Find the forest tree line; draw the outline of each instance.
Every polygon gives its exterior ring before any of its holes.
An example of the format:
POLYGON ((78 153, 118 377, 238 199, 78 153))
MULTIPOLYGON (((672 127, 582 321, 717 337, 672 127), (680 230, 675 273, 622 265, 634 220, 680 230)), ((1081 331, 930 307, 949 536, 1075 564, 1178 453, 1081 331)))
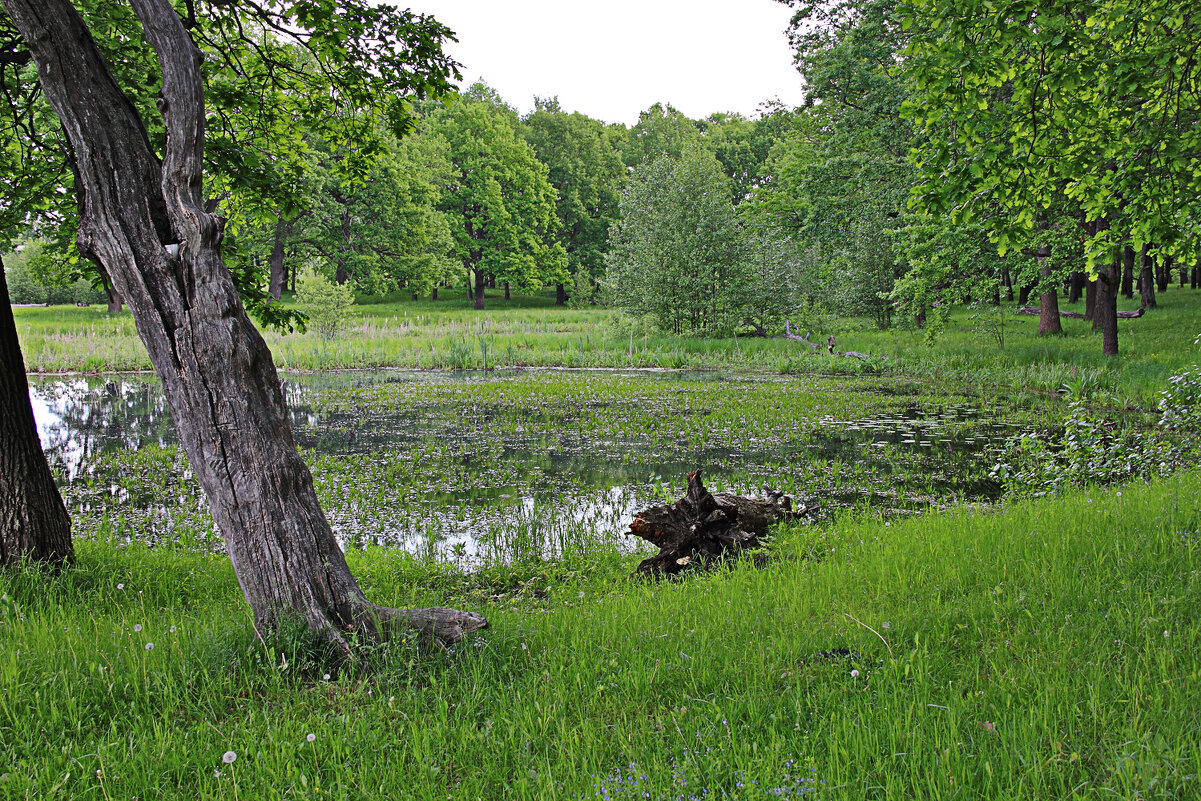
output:
MULTIPOLYGON (((262 33, 263 46, 211 60, 210 202, 226 216, 223 252, 253 306, 266 315, 304 270, 315 270, 366 295, 462 293, 483 310, 488 294, 555 287, 558 303, 615 305, 669 332, 710 335, 771 331, 806 311, 871 318, 883 329, 900 320, 937 327, 947 309, 966 300, 1039 302, 1042 333, 1059 331, 1059 294, 1086 301, 1086 314, 1105 334, 1105 352, 1116 352, 1116 297, 1139 294, 1146 309, 1172 283, 1199 284, 1197 17, 1183 0, 1136 4, 1114 0, 1071 4, 865 0, 815 3, 781 0, 796 9, 788 34, 808 99, 797 109, 767 103, 756 118, 720 113, 692 120, 668 104, 655 104, 631 127, 565 111, 557 98, 539 98, 525 115, 481 82, 446 101, 418 97, 355 138, 302 108, 284 84, 268 102, 240 95, 236 77, 269 57, 288 62, 297 82, 315 80, 305 54, 262 33)), ((81 297, 80 276, 94 275, 116 305, 112 283, 76 257, 70 194, 69 158, 45 158, 39 207, 27 203, 5 230, 43 242, 18 257, 11 287, 70 286, 81 297)), ((56 138, 36 97, 30 99, 25 118, 45 146, 56 138)), ((153 68, 119 41, 101 42, 129 72, 153 68)))

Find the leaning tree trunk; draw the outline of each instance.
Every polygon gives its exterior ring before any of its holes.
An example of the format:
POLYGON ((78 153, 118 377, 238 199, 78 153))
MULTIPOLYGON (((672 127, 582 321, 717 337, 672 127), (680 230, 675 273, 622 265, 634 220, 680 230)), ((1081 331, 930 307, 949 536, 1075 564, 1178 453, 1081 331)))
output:
POLYGON ((1038 248, 1037 257, 1040 264, 1040 273, 1042 277, 1043 291, 1040 297, 1040 318, 1038 334, 1042 336, 1059 334, 1063 333, 1058 304, 1057 292, 1050 280, 1051 274, 1051 268, 1049 260, 1051 249, 1048 245, 1038 248))
POLYGON ((162 67, 163 83, 159 105, 166 131, 165 161, 159 164, 137 112, 115 82, 71 0, 1 0, 32 52, 46 99, 59 116, 78 165, 80 201, 79 249, 103 264, 126 299, 163 387, 179 436, 225 540, 239 583, 260 627, 297 617, 344 649, 348 631, 380 637, 396 626, 411 627, 448 642, 487 624, 478 615, 447 610, 389 610, 369 603, 350 571, 315 494, 311 475, 295 448, 281 387, 267 346, 247 316, 221 255, 222 220, 205 211, 202 195, 202 156, 205 112, 200 74, 201 55, 168 0, 130 0, 162 67))
POLYGON ((73 557, 70 520, 41 447, 29 397, 29 389, 13 315, 9 303, 4 267, 0 262, 0 567, 28 560, 59 565, 70 562, 73 557))

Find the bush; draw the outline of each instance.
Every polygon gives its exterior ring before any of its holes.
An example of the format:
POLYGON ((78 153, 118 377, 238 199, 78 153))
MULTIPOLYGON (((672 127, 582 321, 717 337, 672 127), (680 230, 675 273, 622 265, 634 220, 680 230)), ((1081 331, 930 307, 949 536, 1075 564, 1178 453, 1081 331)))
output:
POLYGON ((315 329, 326 342, 333 339, 347 324, 351 316, 350 310, 354 303, 354 295, 349 285, 340 285, 313 271, 309 271, 299 277, 297 286, 296 299, 301 310, 307 318, 309 327, 315 329))

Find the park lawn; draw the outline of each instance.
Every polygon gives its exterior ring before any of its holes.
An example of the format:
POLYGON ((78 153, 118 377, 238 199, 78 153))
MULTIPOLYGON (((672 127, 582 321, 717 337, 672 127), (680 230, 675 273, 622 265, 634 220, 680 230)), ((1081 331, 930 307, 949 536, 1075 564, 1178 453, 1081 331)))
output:
POLYGON ((1157 482, 1081 491, 984 510, 967 508, 892 522, 863 518, 783 531, 767 568, 742 564, 682 581, 654 584, 626 580, 630 562, 530 564, 469 574, 388 549, 347 554, 373 601, 394 605, 445 604, 482 611, 493 626, 453 653, 426 652, 404 642, 363 655, 373 669, 338 673, 301 636, 258 643, 227 559, 182 551, 79 543, 79 564, 56 577, 24 571, 0 576, 0 798, 14 799, 719 798, 1186 798, 1201 795, 1201 697, 1201 499, 1194 469, 1157 482))
MULTIPOLYGON (((457 369, 508 366, 709 369, 826 373, 886 372, 1005 387, 1054 391, 1065 385, 1114 393, 1131 404, 1151 404, 1171 376, 1196 362, 1194 339, 1201 333, 1201 293, 1175 288, 1158 296, 1160 307, 1142 318, 1120 321, 1120 358, 1102 357, 1099 337, 1085 321, 1064 319, 1065 335, 1046 339, 1037 336, 1037 318, 960 308, 952 314, 941 334, 931 342, 924 331, 903 327, 880 331, 867 321, 830 319, 800 322, 820 343, 832 332, 839 350, 854 350, 886 358, 856 359, 810 355, 807 347, 791 341, 739 338, 705 339, 664 335, 602 308, 574 309, 554 306, 553 293, 488 297, 485 312, 475 312, 464 297, 444 291, 440 301, 402 299, 357 305, 349 328, 328 343, 315 333, 291 334, 269 331, 265 335, 280 368, 299 370, 378 368, 457 369)), ((19 333, 28 369, 34 372, 109 372, 152 368, 127 313, 110 317, 101 307, 15 308, 19 333)), ((1138 302, 1122 300, 1123 309, 1138 302)))

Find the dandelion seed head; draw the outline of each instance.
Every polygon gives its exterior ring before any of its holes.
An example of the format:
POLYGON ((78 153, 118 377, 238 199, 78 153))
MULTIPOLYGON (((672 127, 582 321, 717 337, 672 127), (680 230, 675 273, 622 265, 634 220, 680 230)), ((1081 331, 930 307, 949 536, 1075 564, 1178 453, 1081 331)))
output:
POLYGON ((116 586, 118 590, 124 590, 124 586, 126 586, 122 583, 118 583, 116 586))
POLYGON ((314 733, 308 733, 305 738, 307 742, 311 743, 315 741, 316 737, 314 733))
POLYGON ((154 650, 154 643, 152 642, 147 642, 145 645, 145 650, 150 651, 154 650))
POLYGON ((850 673, 851 677, 854 678, 858 678, 861 672, 857 669, 852 669, 850 673))
POLYGON ((137 633, 141 632, 143 628, 141 624, 134 624, 133 629, 134 632, 137 633))
POLYGON ((224 753, 222 759, 225 764, 231 764, 235 762, 237 758, 237 753, 231 750, 224 753))

